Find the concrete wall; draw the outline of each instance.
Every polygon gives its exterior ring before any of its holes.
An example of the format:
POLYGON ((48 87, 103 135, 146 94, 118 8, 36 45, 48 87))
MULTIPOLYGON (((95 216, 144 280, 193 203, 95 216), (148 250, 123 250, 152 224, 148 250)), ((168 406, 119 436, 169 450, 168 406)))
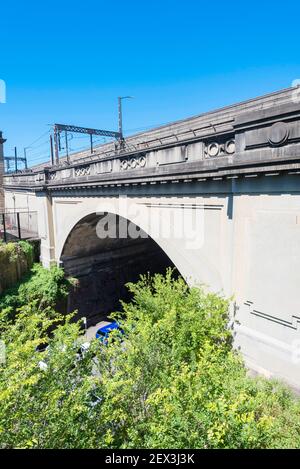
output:
POLYGON ((15 191, 5 190, 5 207, 7 212, 36 212, 37 216, 38 232, 40 240, 40 244, 41 258, 44 265, 49 267, 51 264, 51 258, 55 263, 54 250, 53 229, 51 224, 52 222, 52 214, 49 219, 48 213, 51 212, 51 201, 43 194, 35 193, 31 191, 13 190, 15 191), (48 208, 50 203, 50 209, 48 208))
MULTIPOLYGON (((195 189, 200 195, 127 197, 128 206, 120 204, 119 197, 66 197, 58 196, 49 201, 45 196, 19 193, 15 195, 20 205, 30 203, 30 209, 39 211, 39 228, 42 240, 42 262, 47 266, 62 259, 65 244, 75 225, 87 215, 105 212, 115 213, 130 219, 152 237, 191 285, 204 284, 212 290, 228 296, 233 295, 233 306, 239 325, 235 326, 235 344, 241 349, 248 364, 254 370, 282 378, 296 388, 300 388, 300 366, 298 357, 300 348, 300 306, 299 295, 300 273, 300 194, 297 190, 298 176, 276 179, 275 175, 272 182, 270 177, 259 178, 255 181, 235 182, 231 184, 232 193, 219 182, 214 185, 202 184, 195 189), (192 205, 199 222, 198 243, 194 247, 184 232, 170 238, 164 236, 157 228, 181 224, 183 211, 189 212, 192 205), (280 193, 277 188, 285 186, 285 192, 280 193), (150 217, 153 224, 148 224, 150 217)), ((82 232, 80 243, 88 249, 87 240, 82 232)), ((12 193, 7 192, 7 205, 11 205, 12 193)), ((177 185, 178 192, 183 189, 177 185)))
POLYGON ((240 324, 236 329, 236 345, 241 348, 249 366, 259 372, 262 371, 287 381, 299 389, 300 381, 300 306, 299 295, 300 273, 300 194, 273 194, 264 195, 252 194, 238 196, 235 201, 235 208, 233 238, 233 269, 232 292, 235 296, 236 306, 236 317, 240 324))

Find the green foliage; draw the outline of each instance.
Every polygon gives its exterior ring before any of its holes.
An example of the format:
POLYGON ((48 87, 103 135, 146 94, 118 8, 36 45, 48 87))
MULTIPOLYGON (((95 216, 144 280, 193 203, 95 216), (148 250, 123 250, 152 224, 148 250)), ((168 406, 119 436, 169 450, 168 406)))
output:
POLYGON ((128 287, 134 295, 133 302, 124 306, 126 320, 122 321, 122 315, 114 315, 122 324, 127 338, 121 348, 117 341, 110 344, 102 362, 102 375, 106 397, 103 403, 101 421, 107 423, 105 444, 109 447, 142 448, 255 448, 300 446, 300 405, 285 388, 281 388, 276 382, 249 378, 240 356, 232 350, 231 334, 227 327, 228 321, 228 302, 216 295, 206 293, 200 289, 189 289, 181 279, 173 281, 170 270, 164 279, 160 274, 152 279, 144 278, 138 283, 128 287))
POLYGON ((8 260, 9 262, 13 262, 16 260, 17 256, 17 250, 18 246, 16 243, 10 242, 6 244, 2 243, 1 242, 0 249, 0 261, 8 260))
POLYGON ((34 249, 30 243, 26 241, 20 241, 18 242, 0 243, 0 295, 5 290, 15 284, 31 267, 33 263, 34 249))
POLYGON ((285 387, 274 381, 249 378, 240 356, 232 348, 232 338, 228 326, 228 302, 219 296, 205 293, 202 289, 189 289, 181 279, 174 280, 169 270, 166 276, 143 277, 139 282, 128 286, 133 295, 133 301, 124 305, 124 312, 113 315, 121 324, 125 334, 113 330, 107 346, 95 340, 81 361, 76 358, 79 340, 83 340, 79 325, 71 322, 71 317, 63 318, 50 308, 44 311, 38 309, 35 303, 22 306, 14 322, 8 322, 5 310, 0 313, 1 338, 7 345, 7 362, 2 366, 0 376, 0 448, 194 448, 257 448, 300 447, 300 404, 285 387), (35 347, 45 341, 50 345, 45 353, 37 353, 35 347), (37 364, 43 359, 47 366, 44 370, 37 364), (57 326, 49 338, 48 332, 57 326))
POLYGON ((25 255, 27 260, 28 266, 32 266, 34 259, 34 248, 32 244, 27 241, 21 240, 18 244, 20 248, 25 255))
POLYGON ((22 253, 25 254, 28 261, 28 266, 32 265, 33 259, 33 246, 27 241, 20 241, 16 243, 12 242, 5 243, 1 242, 0 247, 0 262, 7 260, 12 263, 15 262, 22 253))
POLYGON ((57 301, 67 296, 74 279, 66 279, 63 270, 55 265, 50 269, 45 269, 41 264, 34 264, 30 272, 19 282, 5 293, 0 299, 0 309, 8 308, 14 314, 18 308, 31 302, 36 301, 40 309, 44 308, 48 306, 55 307, 57 301))
MULTIPOLYGON (((79 362, 76 357, 78 346, 76 342, 79 336, 79 325, 70 323, 70 317, 64 318, 63 324, 61 317, 48 310, 43 313, 32 304, 21 308, 14 324, 10 325, 2 336, 6 344, 7 361, 0 374, 0 448, 64 447, 81 446, 86 446, 85 430, 86 422, 90 424, 89 413, 95 418, 91 398, 87 398, 93 393, 93 380, 91 376, 92 360, 91 354, 87 351, 87 356, 79 362), (37 352, 36 347, 46 342, 50 344, 49 348, 43 352, 37 352), (49 331, 54 325, 58 325, 51 338, 47 337, 49 331), (39 365, 39 361, 44 361, 48 366, 43 370, 39 365), (52 320, 48 318, 54 316, 52 320)), ((92 437, 88 432, 88 438, 92 437)))

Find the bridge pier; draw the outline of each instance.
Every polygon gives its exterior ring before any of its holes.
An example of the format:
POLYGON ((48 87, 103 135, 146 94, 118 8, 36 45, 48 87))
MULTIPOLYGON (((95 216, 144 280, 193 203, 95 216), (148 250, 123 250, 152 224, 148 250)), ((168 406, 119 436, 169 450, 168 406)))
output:
MULTIPOLYGON (((55 234, 54 227, 53 210, 53 206, 52 197, 46 194, 44 194, 42 202, 44 215, 44 221, 45 225, 44 229, 45 235, 41 240, 41 247, 40 260, 45 268, 49 268, 53 265, 57 264, 58 262, 56 258, 55 247, 55 234)), ((42 221, 42 217, 39 217, 39 220, 42 221)))

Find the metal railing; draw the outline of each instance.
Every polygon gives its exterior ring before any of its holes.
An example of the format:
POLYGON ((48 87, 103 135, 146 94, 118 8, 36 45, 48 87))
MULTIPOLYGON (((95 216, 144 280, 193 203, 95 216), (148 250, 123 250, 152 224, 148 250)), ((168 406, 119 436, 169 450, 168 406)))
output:
POLYGON ((5 242, 24 239, 36 238, 38 237, 38 233, 37 212, 23 211, 25 212, 14 212, 0 213, 0 239, 5 242))

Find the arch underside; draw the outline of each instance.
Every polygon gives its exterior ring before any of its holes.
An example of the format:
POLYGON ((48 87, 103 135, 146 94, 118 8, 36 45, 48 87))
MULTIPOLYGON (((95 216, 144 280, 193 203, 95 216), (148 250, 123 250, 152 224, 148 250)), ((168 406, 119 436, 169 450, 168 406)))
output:
POLYGON ((136 282, 141 274, 165 273, 167 267, 175 268, 173 263, 161 247, 150 237, 135 225, 134 227, 135 237, 124 237, 124 223, 128 225, 129 221, 118 215, 112 214, 97 215, 93 213, 85 217, 76 224, 70 233, 65 243, 60 259, 67 275, 74 276, 79 280, 78 285, 73 291, 69 298, 68 311, 78 310, 76 317, 86 316, 88 320, 88 326, 94 325, 99 321, 107 318, 108 314, 121 308, 120 300, 128 301, 130 297, 126 284, 128 282, 136 282), (106 217, 109 223, 109 229, 108 237, 99 238, 99 231, 97 232, 97 224, 102 217, 106 217))

